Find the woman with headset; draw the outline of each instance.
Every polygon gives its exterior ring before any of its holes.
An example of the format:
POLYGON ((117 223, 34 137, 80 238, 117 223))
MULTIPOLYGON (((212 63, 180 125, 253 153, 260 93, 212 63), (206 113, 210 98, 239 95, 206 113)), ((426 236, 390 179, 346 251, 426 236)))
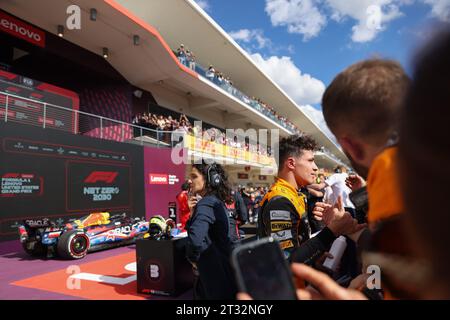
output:
POLYGON ((229 262, 232 246, 229 234, 229 226, 228 215, 225 204, 231 202, 231 193, 225 173, 219 164, 193 164, 189 177, 190 187, 189 207, 191 208, 191 216, 187 224, 188 238, 186 251, 187 257, 193 266, 194 273, 197 277, 194 286, 194 299, 235 299, 236 291, 232 269, 229 262))

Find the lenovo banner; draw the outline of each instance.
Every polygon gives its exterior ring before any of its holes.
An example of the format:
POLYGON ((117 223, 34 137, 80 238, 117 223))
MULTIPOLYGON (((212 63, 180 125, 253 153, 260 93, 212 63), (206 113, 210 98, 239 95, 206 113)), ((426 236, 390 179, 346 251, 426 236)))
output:
POLYGON ((169 209, 176 200, 176 195, 181 192, 181 186, 184 182, 185 176, 186 165, 182 164, 178 165, 174 164, 171 158, 171 149, 154 148, 144 147, 144 170, 146 179, 145 188, 146 211, 148 217, 155 215, 161 215, 165 217, 169 216, 169 209))
POLYGON ((72 218, 77 218, 95 212, 106 211, 112 214, 123 213, 132 216, 145 217, 143 154, 141 146, 89 138, 50 129, 43 129, 15 123, 0 123, 0 240, 17 239, 17 225, 24 219, 38 219, 47 218, 51 220, 64 222, 72 218))
POLYGON ((24 40, 41 47, 45 47, 45 32, 30 25, 9 15, 2 11, 0 11, 0 30, 9 34, 13 36, 24 40))

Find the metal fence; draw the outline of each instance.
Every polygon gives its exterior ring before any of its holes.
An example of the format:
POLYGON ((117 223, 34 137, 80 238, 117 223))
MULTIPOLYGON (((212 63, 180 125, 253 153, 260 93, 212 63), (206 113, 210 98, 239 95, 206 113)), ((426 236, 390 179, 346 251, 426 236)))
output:
POLYGON ((126 142, 143 145, 148 144, 159 147, 172 147, 171 137, 172 131, 162 131, 135 125, 128 123, 60 106, 36 100, 15 95, 15 94, 0 91, 0 121, 18 123, 53 129, 90 137, 121 142, 126 142))

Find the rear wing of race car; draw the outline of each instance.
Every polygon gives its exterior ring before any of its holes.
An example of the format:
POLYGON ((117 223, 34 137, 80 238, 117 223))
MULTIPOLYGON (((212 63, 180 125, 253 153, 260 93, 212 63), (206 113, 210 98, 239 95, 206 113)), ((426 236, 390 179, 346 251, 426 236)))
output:
POLYGON ((24 227, 29 229, 40 228, 44 228, 54 226, 55 224, 47 218, 43 218, 41 219, 29 219, 23 220, 23 225, 24 227))

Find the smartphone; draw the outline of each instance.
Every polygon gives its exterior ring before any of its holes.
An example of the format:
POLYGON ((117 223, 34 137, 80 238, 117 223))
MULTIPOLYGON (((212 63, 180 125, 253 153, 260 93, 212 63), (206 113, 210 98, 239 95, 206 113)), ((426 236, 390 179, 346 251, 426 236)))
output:
POLYGON ((278 242, 271 237, 268 237, 244 244, 236 248, 232 253, 231 261, 235 272, 238 287, 239 291, 247 293, 255 300, 296 300, 297 298, 295 286, 293 282, 293 278, 288 264, 280 247, 278 242))
POLYGON ((367 187, 363 187, 363 188, 357 190, 350 193, 349 196, 350 199, 355 206, 356 209, 359 210, 366 212, 368 211, 368 198, 367 187))

